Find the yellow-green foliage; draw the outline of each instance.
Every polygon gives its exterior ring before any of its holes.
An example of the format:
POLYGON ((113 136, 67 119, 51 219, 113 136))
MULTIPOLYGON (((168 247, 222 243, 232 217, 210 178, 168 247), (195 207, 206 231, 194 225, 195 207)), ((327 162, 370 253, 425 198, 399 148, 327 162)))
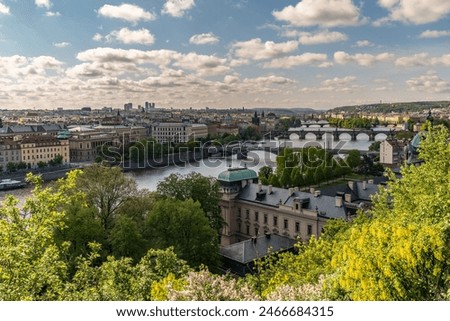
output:
POLYGON ((419 167, 405 165, 402 169, 402 178, 398 179, 392 174, 387 188, 382 190, 374 200, 374 208, 367 214, 360 213, 360 217, 353 222, 345 223, 333 223, 319 239, 300 246, 298 254, 282 254, 278 261, 269 260, 260 264, 261 272, 247 279, 266 298, 280 291, 280 287, 291 287, 298 288, 308 284, 319 284, 320 276, 324 277, 324 284, 321 295, 315 299, 326 298, 342 300, 441 300, 449 298, 450 278, 450 151, 448 130, 442 127, 429 128, 421 142, 420 157, 426 162, 419 167))
POLYGON ((372 218, 364 224, 352 226, 348 231, 347 239, 332 260, 332 266, 336 271, 331 280, 331 288, 353 300, 433 300, 445 298, 449 285, 450 244, 449 233, 450 203, 450 146, 448 142, 449 132, 443 127, 430 128, 421 143, 420 156, 426 162, 420 166, 405 166, 402 170, 402 179, 397 179, 391 174, 391 181, 387 189, 382 192, 376 200, 372 218))

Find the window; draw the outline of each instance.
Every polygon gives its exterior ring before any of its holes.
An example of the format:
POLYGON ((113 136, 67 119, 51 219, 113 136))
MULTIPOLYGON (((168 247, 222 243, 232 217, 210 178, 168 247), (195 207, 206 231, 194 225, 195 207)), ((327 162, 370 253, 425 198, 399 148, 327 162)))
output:
POLYGON ((284 219, 284 229, 288 229, 289 226, 288 221, 287 219, 284 219))
POLYGON ((238 217, 241 217, 241 208, 238 208, 238 217))
POLYGON ((295 209, 298 210, 299 210, 299 205, 297 202, 295 205, 295 209))
POLYGON ((301 223, 297 222, 295 224, 295 232, 298 233, 300 232, 300 224, 301 223))
POLYGON ((278 226, 278 218, 279 217, 275 216, 273 218, 273 224, 274 226, 278 226))
POLYGON ((264 224, 268 224, 268 214, 264 214, 264 224))
POLYGON ((255 219, 255 221, 257 221, 258 223, 259 219, 259 213, 255 211, 254 215, 255 219))
POLYGON ((249 235, 250 235, 250 226, 248 225, 246 225, 246 234, 249 235))
POLYGON ((312 233, 312 225, 308 225, 307 230, 308 231, 308 235, 311 235, 312 233))
POLYGON ((254 229, 254 235, 257 236, 258 236, 258 232, 259 230, 256 226, 254 229))
POLYGON ((247 209, 246 212, 246 219, 249 219, 250 214, 250 210, 247 209))

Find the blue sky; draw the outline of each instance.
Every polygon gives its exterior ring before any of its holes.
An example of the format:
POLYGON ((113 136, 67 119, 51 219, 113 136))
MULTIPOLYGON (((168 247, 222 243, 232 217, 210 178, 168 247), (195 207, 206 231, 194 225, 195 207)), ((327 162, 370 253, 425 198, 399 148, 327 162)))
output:
POLYGON ((150 100, 160 107, 188 108, 271 107, 309 107, 319 109, 367 103, 450 99, 450 1, 446 0, 294 0, 136 0, 132 1, 54 0, 0 0, 0 108, 71 108, 85 106, 100 108, 104 106, 119 107, 130 101, 136 106, 150 100))

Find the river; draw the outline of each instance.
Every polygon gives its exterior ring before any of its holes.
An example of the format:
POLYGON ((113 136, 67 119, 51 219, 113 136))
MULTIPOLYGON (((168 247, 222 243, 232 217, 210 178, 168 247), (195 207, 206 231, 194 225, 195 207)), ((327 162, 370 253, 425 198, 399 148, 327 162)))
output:
MULTIPOLYGON (((173 173, 178 173, 184 175, 194 172, 207 176, 217 177, 223 171, 227 170, 228 167, 243 167, 245 166, 258 172, 261 167, 266 166, 275 167, 276 161, 276 155, 262 150, 256 150, 248 152, 248 159, 244 160, 238 160, 236 155, 227 158, 213 159, 206 159, 181 166, 170 166, 162 168, 139 170, 131 172, 125 174, 135 179, 139 188, 155 191, 158 183, 168 176, 173 173)), ((330 136, 326 134, 323 140, 308 139, 302 140, 295 139, 266 142, 264 146, 270 146, 274 148, 281 146, 286 146, 298 148, 313 146, 332 148, 345 151, 346 150, 356 149, 362 151, 367 151, 369 147, 372 143, 366 139, 358 139, 357 141, 343 140, 334 142, 330 136)), ((12 194, 22 201, 31 194, 31 187, 4 192, 0 192, 0 202, 4 199, 7 194, 12 194)))
POLYGON ((126 174, 135 179, 139 188, 144 188, 152 191, 156 190, 158 182, 162 181, 166 177, 174 173, 178 173, 182 175, 186 175, 193 172, 199 173, 205 176, 211 176, 217 178, 220 173, 226 170, 230 167, 243 167, 245 166, 258 172, 260 168, 267 165, 268 166, 275 167, 276 155, 271 153, 260 150, 248 151, 248 158, 245 160, 238 160, 236 155, 226 158, 206 159, 181 166, 170 166, 163 168, 148 169, 130 172, 126 174))

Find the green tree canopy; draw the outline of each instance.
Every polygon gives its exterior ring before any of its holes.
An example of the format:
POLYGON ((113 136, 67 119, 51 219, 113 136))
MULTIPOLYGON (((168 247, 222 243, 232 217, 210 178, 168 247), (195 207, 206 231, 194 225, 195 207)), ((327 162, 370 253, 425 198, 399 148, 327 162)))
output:
POLYGON ((199 202, 202 209, 209 220, 211 227, 217 231, 219 231, 223 226, 223 219, 218 206, 220 198, 219 191, 219 184, 213 177, 206 177, 198 173, 194 172, 184 176, 179 174, 172 174, 167 177, 157 185, 157 192, 160 196, 177 199, 182 201, 190 199, 199 202))
POLYGON ((98 165, 93 165, 84 169, 82 174, 77 179, 77 185, 80 190, 85 193, 88 204, 96 208, 103 227, 107 230, 111 229, 113 225, 114 217, 123 204, 132 197, 136 195, 138 191, 136 182, 123 174, 120 168, 116 167, 106 167, 98 165))
POLYGON ((184 201, 169 199, 161 199, 155 203, 153 208, 148 217, 147 222, 147 234, 152 247, 162 249, 173 247, 176 254, 181 258, 185 260, 193 267, 199 267, 202 263, 212 267, 217 265, 218 261, 218 251, 217 232, 211 228, 208 220, 205 216, 199 202, 195 202, 191 199, 184 201))

